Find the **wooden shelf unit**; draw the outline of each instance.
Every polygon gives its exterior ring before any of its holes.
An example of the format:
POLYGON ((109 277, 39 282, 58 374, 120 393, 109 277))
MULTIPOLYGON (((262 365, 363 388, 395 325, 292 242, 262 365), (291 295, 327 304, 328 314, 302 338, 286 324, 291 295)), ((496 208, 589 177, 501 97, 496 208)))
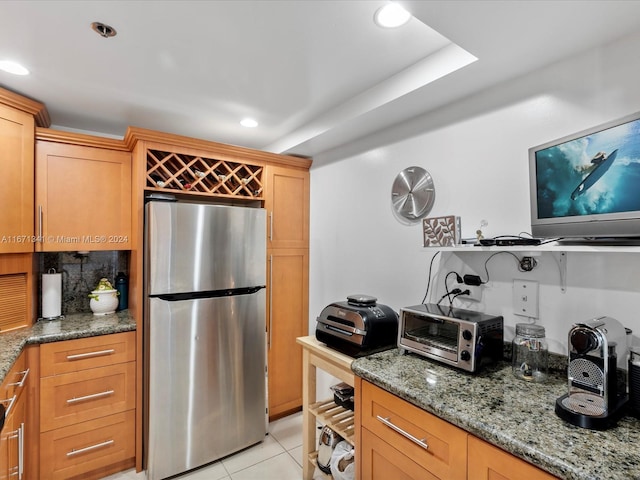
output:
POLYGON ((263 166, 248 163, 214 159, 199 155, 190 155, 182 153, 162 151, 155 149, 148 149, 146 153, 146 184, 145 189, 154 191, 204 194, 235 198, 246 198, 254 200, 259 200, 263 198, 263 183, 262 178, 263 166))
MULTIPOLYGON (((303 480, 312 480, 316 462, 317 453, 316 436, 316 421, 326 424, 353 446, 355 443, 355 413, 337 405, 331 400, 317 401, 316 396, 316 370, 320 369, 350 385, 355 386, 355 376, 351 369, 353 358, 338 352, 317 341, 315 336, 297 337, 296 342, 301 345, 303 350, 303 459, 306 459, 303 466, 303 480)), ((327 479, 332 478, 328 474, 327 479)))

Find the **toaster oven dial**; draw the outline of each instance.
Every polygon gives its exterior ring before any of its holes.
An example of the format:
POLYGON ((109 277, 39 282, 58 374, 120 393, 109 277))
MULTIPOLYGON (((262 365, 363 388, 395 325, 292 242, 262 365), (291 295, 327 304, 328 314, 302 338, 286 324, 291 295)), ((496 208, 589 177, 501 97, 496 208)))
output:
POLYGON ((465 361, 469 361, 471 359, 471 355, 468 351, 464 350, 460 353, 460 356, 461 360, 465 361))
POLYGON ((464 330, 462 333, 463 340, 464 339, 468 341, 472 339, 472 332, 468 330, 464 330))

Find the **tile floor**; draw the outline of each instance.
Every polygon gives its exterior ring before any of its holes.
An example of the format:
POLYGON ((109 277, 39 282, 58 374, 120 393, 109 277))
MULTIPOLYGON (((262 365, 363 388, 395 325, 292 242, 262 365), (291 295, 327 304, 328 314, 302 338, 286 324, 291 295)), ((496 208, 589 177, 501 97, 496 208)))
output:
MULTIPOLYGON (((225 458, 210 465, 175 478, 177 480, 300 480, 302 476, 302 412, 269 423, 269 434, 262 443, 225 458)), ((145 472, 136 473, 134 469, 112 475, 102 480, 146 480, 145 472)))

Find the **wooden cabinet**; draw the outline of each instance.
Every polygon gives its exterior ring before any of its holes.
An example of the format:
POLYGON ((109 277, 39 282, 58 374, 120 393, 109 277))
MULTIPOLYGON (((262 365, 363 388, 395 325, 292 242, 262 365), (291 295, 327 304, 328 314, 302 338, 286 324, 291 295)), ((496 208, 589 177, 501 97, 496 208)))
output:
POLYGON ((300 408, 302 404, 302 351, 300 346, 296 344, 296 338, 307 335, 308 325, 308 249, 278 249, 268 251, 268 316, 267 320, 268 350, 268 377, 269 417, 273 419, 300 408))
POLYGON ((89 338, 44 344, 40 348, 40 470, 50 472, 50 479, 67 479, 71 478, 96 479, 133 466, 135 462, 135 398, 136 376, 135 349, 135 331, 89 338))
POLYGON ((302 352, 295 339, 308 334, 308 263, 309 241, 309 170, 268 164, 265 169, 265 208, 268 214, 267 235, 269 279, 268 286, 268 323, 269 415, 271 419, 300 408, 302 404, 302 352))
POLYGON ((27 404, 27 386, 30 372, 27 363, 27 355, 23 352, 18 358, 6 376, 0 388, 1 401, 7 410, 5 424, 0 434, 0 479, 26 479, 25 470, 28 443, 26 439, 26 424, 28 420, 26 412, 27 404))
POLYGON ((356 376, 356 478, 364 480, 392 478, 396 479, 464 480, 551 480, 557 478, 506 452, 356 376))
POLYGON ((367 382, 359 380, 362 386, 358 413, 360 417, 362 432, 360 451, 361 478, 373 479, 378 478, 425 478, 455 480, 465 480, 467 476, 467 433, 443 420, 367 382))
POLYGON ((548 473, 482 440, 470 435, 468 441, 468 448, 469 480, 518 480, 522 479, 533 480, 552 480, 557 478, 548 473))
POLYGON ((351 370, 353 358, 336 351, 317 341, 315 336, 305 336, 296 340, 303 350, 303 450, 302 454, 303 466, 303 480, 309 480, 313 479, 317 456, 316 423, 327 425, 349 443, 355 446, 356 427, 353 412, 335 404, 332 398, 324 398, 318 401, 316 395, 316 374, 317 368, 323 370, 344 382, 353 386, 356 378, 351 370))
POLYGON ((309 174, 308 170, 299 169, 280 166, 267 165, 266 169, 265 192, 265 208, 268 214, 268 248, 309 248, 309 174))
POLYGON ((41 240, 36 245, 37 251, 118 250, 127 250, 131 248, 131 153, 126 151, 106 147, 115 146, 105 140, 105 148, 78 144, 87 136, 59 134, 57 138, 74 138, 75 144, 40 139, 47 131, 38 128, 38 139, 36 143, 36 237, 41 240))
POLYGON ((0 296, 0 333, 30 325, 33 321, 33 300, 34 296, 33 273, 33 253, 18 253, 16 254, 0 254, 0 292, 3 292, 0 296))
POLYGON ((0 214, 0 253, 16 253, 33 251, 34 233, 33 225, 34 215, 34 138, 35 122, 33 113, 28 112, 19 107, 22 99, 18 96, 0 88, 0 172, 2 172, 0 179, 0 214))

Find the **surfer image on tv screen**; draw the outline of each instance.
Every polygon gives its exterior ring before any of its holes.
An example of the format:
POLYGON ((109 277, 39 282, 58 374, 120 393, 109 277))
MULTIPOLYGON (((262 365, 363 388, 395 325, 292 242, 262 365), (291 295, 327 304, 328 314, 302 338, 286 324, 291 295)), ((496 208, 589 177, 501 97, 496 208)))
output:
POLYGON ((589 173, 573 191, 571 194, 571 199, 574 200, 578 197, 583 194, 599 180, 608 170, 613 162, 614 162, 617 155, 618 148, 607 155, 605 152, 598 152, 592 159, 590 164, 585 171, 589 171, 589 173))

